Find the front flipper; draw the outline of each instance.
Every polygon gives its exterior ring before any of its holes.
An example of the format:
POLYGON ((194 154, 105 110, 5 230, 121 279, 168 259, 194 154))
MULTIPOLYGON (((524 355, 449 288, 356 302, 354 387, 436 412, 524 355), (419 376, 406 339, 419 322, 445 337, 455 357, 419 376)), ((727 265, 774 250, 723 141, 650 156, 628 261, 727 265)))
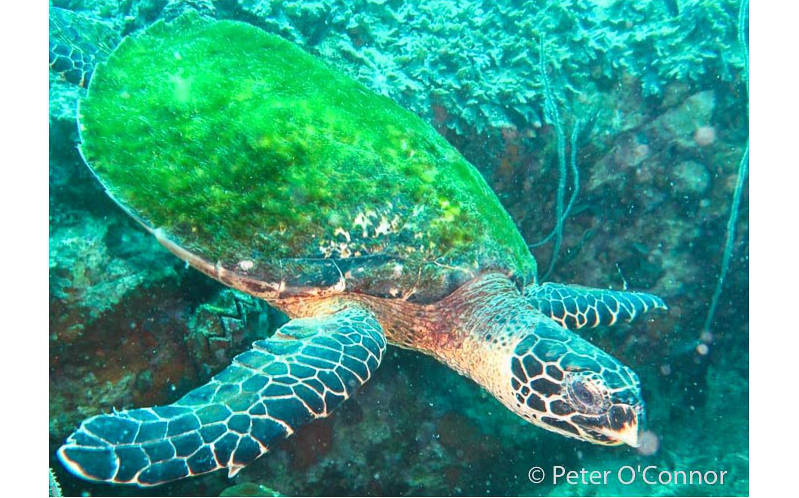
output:
POLYGON ((381 362, 386 346, 384 333, 373 314, 361 308, 351 307, 327 316, 292 320, 279 329, 272 338, 255 342, 250 350, 235 357, 232 364, 214 377, 208 384, 192 391, 176 402, 167 406, 120 411, 87 419, 57 452, 61 462, 73 473, 89 480, 150 486, 226 468, 230 477, 309 421, 325 417, 366 383, 381 362))
POLYGON ((637 292, 616 291, 553 283, 547 283, 526 288, 524 294, 531 305, 566 328, 573 330, 587 326, 612 325, 619 320, 631 321, 638 315, 653 309, 667 309, 664 301, 655 295, 637 292))

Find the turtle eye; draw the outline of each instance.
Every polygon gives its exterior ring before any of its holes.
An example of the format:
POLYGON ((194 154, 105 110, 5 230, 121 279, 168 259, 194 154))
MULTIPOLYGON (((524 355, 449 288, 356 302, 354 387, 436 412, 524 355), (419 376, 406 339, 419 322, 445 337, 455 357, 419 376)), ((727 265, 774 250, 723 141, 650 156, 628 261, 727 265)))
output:
POLYGON ((590 405, 594 403, 595 398, 591 391, 586 387, 585 383, 581 381, 576 381, 573 386, 573 391, 577 399, 586 405, 590 405))
POLYGON ((569 385, 569 396, 573 405, 581 412, 586 413, 599 413, 607 406, 607 400, 602 388, 597 380, 589 378, 580 377, 573 380, 569 385))

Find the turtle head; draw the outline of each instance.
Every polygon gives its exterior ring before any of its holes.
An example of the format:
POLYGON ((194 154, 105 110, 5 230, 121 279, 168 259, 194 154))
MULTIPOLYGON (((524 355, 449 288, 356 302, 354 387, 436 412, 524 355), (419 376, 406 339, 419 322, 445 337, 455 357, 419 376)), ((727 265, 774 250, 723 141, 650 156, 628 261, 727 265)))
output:
POLYGON ((644 406, 640 392, 640 382, 634 372, 606 353, 569 331, 543 321, 537 324, 533 333, 522 338, 513 349, 510 360, 513 410, 533 423, 551 431, 597 444, 608 445, 627 444, 637 448, 639 429, 643 424, 644 406))

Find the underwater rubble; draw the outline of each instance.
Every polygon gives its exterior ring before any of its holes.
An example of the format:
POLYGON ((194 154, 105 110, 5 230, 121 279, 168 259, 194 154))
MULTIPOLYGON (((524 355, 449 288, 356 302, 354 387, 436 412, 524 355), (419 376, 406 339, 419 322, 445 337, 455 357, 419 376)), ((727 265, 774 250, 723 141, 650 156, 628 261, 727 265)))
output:
MULTIPOLYGON (((430 358, 392 347, 373 380, 329 418, 315 422, 230 480, 221 472, 148 490, 88 484, 67 474, 54 457, 55 449, 83 418, 106 410, 169 403, 206 380, 254 340, 269 335, 285 318, 268 306, 223 286, 184 266, 107 198, 76 151, 75 103, 86 91, 50 74, 50 461, 65 494, 184 495, 639 495, 654 494, 748 495, 748 197, 744 195, 731 267, 712 329, 703 331, 703 322, 716 281, 737 166, 748 136, 743 58, 736 46, 737 2, 527 1, 403 2, 388 0, 223 0, 212 2, 219 17, 245 20, 294 42, 428 120, 481 170, 531 245, 553 229, 559 169, 556 130, 545 109, 542 67, 551 79, 554 100, 567 131, 581 126, 573 145, 581 185, 564 225, 561 252, 549 280, 603 287, 642 289, 662 296, 671 309, 630 326, 581 332, 591 341, 634 368, 642 380, 652 444, 644 453, 631 448, 604 448, 570 440, 530 426, 470 382, 430 358), (642 464, 671 469, 724 467, 734 477, 727 487, 575 486, 533 485, 526 476, 531 465, 600 469, 642 464)), ((51 0, 58 16, 100 20, 122 37, 160 18, 168 0, 51 0)), ((533 249, 541 270, 550 262, 552 244, 533 249)), ((111 37, 104 27, 96 36, 111 37)))

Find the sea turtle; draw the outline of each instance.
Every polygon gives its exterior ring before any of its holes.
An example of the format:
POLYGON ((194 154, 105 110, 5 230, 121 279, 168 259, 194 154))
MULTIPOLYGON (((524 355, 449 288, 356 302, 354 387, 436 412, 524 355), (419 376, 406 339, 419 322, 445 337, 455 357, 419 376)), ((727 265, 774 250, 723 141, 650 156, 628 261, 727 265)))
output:
POLYGON ((171 21, 160 21, 126 39, 96 69, 78 112, 81 154, 110 197, 175 255, 214 279, 269 302, 291 318, 269 338, 257 341, 212 380, 167 406, 116 411, 86 419, 57 452, 61 462, 74 473, 90 480, 150 486, 227 467, 230 476, 312 420, 325 417, 369 380, 390 344, 428 354, 481 385, 514 413, 547 430, 598 444, 635 446, 645 410, 634 371, 569 330, 586 326, 609 325, 666 305, 654 295, 537 282, 535 261, 513 221, 476 169, 423 120, 333 69, 287 41, 241 21, 215 21, 189 12, 171 21))

